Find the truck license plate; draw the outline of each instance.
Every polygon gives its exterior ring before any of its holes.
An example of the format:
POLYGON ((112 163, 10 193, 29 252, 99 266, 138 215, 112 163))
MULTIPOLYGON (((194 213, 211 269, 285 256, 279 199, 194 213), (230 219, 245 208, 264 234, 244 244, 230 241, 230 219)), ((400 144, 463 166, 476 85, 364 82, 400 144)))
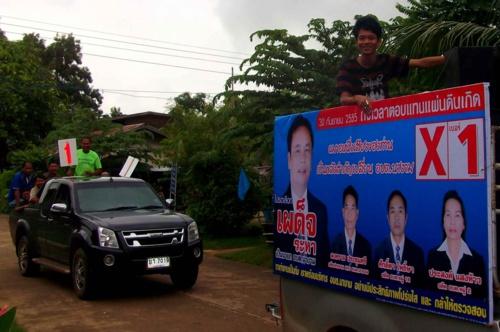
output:
POLYGON ((165 267, 169 267, 170 265, 170 257, 155 257, 151 258, 148 258, 147 263, 147 268, 149 269, 154 268, 165 267))

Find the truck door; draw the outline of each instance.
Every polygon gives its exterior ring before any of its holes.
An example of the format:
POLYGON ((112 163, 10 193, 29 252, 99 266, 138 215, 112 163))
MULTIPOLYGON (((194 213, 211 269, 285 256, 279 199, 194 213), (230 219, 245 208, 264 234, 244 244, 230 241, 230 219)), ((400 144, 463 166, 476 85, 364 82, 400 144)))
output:
POLYGON ((37 218, 38 232, 38 238, 40 246, 40 252, 42 257, 49 257, 47 242, 47 238, 48 230, 50 227, 51 221, 49 221, 50 206, 52 205, 56 196, 58 190, 59 184, 58 182, 49 183, 46 194, 41 198, 40 205, 40 212, 37 218))
POLYGON ((72 204, 69 186, 60 183, 55 199, 53 200, 53 204, 62 203, 67 206, 67 212, 54 212, 49 209, 48 213, 50 226, 47 230, 47 245, 49 256, 52 259, 65 264, 69 263, 70 240, 73 229, 76 224, 72 221, 72 204))

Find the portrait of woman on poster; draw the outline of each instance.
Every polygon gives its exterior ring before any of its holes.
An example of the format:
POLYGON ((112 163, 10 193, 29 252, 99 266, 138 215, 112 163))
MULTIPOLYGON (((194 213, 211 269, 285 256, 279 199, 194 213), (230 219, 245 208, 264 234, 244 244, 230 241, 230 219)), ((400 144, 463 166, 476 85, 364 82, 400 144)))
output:
POLYGON ((467 223, 465 207, 463 202, 457 191, 451 190, 444 194, 441 218, 443 230, 443 242, 437 247, 429 252, 428 261, 427 275, 431 289, 440 291, 449 292, 455 295, 462 295, 468 297, 482 298, 486 297, 487 284, 488 280, 485 274, 484 258, 466 244, 465 238, 467 223))

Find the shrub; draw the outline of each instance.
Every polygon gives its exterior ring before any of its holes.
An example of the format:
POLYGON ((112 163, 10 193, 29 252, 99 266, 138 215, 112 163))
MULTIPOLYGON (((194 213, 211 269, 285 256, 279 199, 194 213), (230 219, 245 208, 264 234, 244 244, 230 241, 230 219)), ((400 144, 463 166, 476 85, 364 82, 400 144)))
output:
POLYGON ((8 212, 9 209, 8 205, 7 196, 9 191, 10 183, 16 172, 15 170, 6 170, 0 173, 0 212, 4 213, 8 212))
MULTIPOLYGON (((232 149, 224 150, 220 149, 197 155, 196 159, 192 161, 190 172, 185 174, 184 193, 184 201, 187 207, 187 212, 199 223, 202 230, 212 235, 234 235, 240 233, 243 226, 247 224, 255 214, 259 205, 258 189, 255 184, 256 182, 251 180, 251 185, 244 200, 239 200, 237 192, 240 168, 237 155, 232 149)), ((256 176, 252 173, 248 173, 250 179, 256 176)))

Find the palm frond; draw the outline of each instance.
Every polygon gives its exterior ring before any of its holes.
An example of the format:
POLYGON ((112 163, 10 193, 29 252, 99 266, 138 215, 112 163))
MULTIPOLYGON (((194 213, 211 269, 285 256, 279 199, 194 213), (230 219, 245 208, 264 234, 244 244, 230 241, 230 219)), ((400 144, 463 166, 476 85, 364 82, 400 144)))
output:
POLYGON ((494 27, 484 26, 469 22, 446 21, 436 22, 425 21, 399 28, 396 27, 388 38, 389 42, 384 46, 386 51, 406 54, 413 57, 429 54, 436 54, 441 53, 453 47, 492 46, 496 46, 500 45, 500 30, 494 27))

